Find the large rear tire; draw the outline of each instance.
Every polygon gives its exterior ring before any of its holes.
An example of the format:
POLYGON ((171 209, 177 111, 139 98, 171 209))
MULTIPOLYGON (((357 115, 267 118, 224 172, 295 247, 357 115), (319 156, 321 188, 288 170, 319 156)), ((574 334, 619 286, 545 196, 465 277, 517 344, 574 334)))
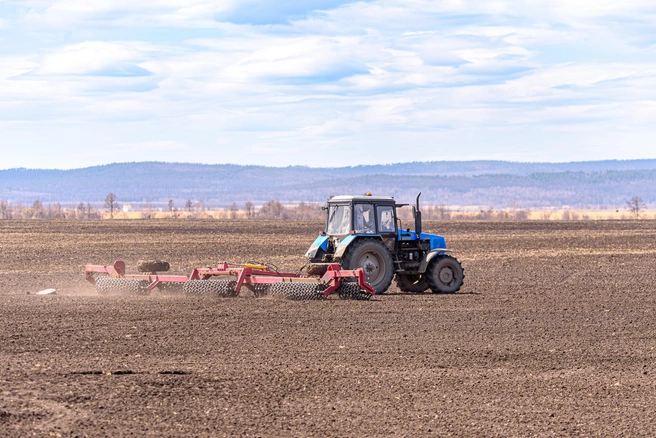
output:
POLYGON ((429 286, 433 293, 438 293, 451 294, 457 292, 463 284, 464 278, 464 270, 458 260, 451 256, 445 255, 439 255, 430 260, 425 275, 429 286))
POLYGON ((362 238, 357 240, 348 247, 341 259, 341 266, 343 269, 352 270, 359 268, 364 269, 365 280, 378 294, 382 294, 386 292, 390 285, 394 275, 393 261, 388 249, 381 241, 367 238, 362 238))
POLYGON ((429 289, 429 286, 425 275, 419 274, 396 274, 395 281, 399 289, 403 292, 417 293, 421 293, 429 289))

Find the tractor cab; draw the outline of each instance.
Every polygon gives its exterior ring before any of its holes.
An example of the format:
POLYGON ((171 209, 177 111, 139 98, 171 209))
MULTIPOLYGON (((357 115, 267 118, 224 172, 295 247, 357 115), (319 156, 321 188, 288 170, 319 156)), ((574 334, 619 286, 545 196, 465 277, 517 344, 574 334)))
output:
POLYGON ((327 211, 327 219, 325 233, 328 236, 343 237, 350 234, 394 234, 396 230, 396 204, 393 198, 389 197, 357 196, 338 196, 328 200, 327 211))

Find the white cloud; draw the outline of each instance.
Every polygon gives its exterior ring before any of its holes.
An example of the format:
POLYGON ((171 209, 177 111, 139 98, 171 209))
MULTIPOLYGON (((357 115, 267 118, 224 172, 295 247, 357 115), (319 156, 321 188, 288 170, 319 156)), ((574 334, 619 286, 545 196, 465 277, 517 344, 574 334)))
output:
POLYGON ((54 0, 49 2, 38 2, 28 16, 28 21, 35 25, 56 28, 95 24, 118 26, 171 26, 184 28, 189 27, 216 27, 218 22, 226 22, 266 24, 286 23, 293 18, 306 16, 314 11, 335 7, 349 1, 343 0, 307 0, 300 2, 281 2, 274 0, 154 0, 147 2, 138 2, 127 0, 96 0, 92 2, 85 0, 54 0))
MULTIPOLYGON (((259 152, 251 157, 263 164, 314 164, 309 147, 339 150, 367 160, 366 147, 380 147, 379 162, 398 161, 397 145, 412 144, 419 158, 440 157, 432 150, 439 144, 454 143, 465 157, 498 156, 501 149, 513 157, 545 159, 529 146, 531 135, 541 135, 540 143, 553 142, 565 156, 575 156, 579 142, 606 147, 624 131, 636 144, 627 150, 636 156, 651 145, 656 87, 656 32, 646 30, 656 22, 652 3, 641 0, 627 4, 609 1, 551 2, 384 0, 350 3, 334 0, 283 3, 272 1, 156 0, 148 4, 124 0, 2 2, 15 11, 0 18, 7 30, 0 60, 0 120, 13 121, 3 133, 19 144, 40 143, 20 129, 42 132, 44 138, 70 138, 59 147, 72 150, 100 134, 105 145, 136 150, 134 157, 146 157, 149 143, 161 154, 161 159, 188 160, 190 155, 242 162, 236 149, 259 152)), ((73 155, 88 163, 93 151, 73 155)))
POLYGON ((55 53, 47 55, 37 73, 44 75, 87 75, 110 76, 142 76, 151 74, 137 64, 146 60, 145 54, 127 44, 89 41, 65 47, 55 53))

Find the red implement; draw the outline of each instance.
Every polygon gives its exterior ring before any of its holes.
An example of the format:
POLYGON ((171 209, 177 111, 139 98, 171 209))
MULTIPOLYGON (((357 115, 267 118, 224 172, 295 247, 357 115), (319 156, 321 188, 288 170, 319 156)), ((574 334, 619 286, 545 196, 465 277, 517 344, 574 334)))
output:
POLYGON ((339 289, 343 280, 355 280, 360 288, 372 295, 375 294, 375 290, 365 281, 364 271, 360 268, 353 270, 342 270, 338 264, 331 264, 324 275, 320 277, 312 277, 298 273, 280 272, 267 269, 263 266, 223 262, 219 263, 216 268, 194 268, 189 276, 181 275, 137 274, 127 274, 124 261, 117 261, 111 266, 106 266, 87 264, 85 268, 86 279, 94 285, 96 281, 95 275, 103 274, 107 277, 147 281, 149 283, 145 290, 150 291, 161 283, 185 283, 192 280, 209 280, 215 277, 221 277, 228 276, 236 278, 235 294, 238 294, 243 285, 269 285, 277 283, 296 283, 315 284, 320 287, 324 296, 328 296, 339 289))

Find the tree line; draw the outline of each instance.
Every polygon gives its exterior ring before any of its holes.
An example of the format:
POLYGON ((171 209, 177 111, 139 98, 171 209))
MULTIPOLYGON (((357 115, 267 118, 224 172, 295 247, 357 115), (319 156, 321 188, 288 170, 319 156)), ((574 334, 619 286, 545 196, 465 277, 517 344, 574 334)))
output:
MULTIPOLYGON (((250 200, 241 205, 235 203, 217 210, 208 209, 203 201, 187 200, 182 208, 178 208, 173 200, 169 200, 167 204, 168 218, 260 219, 287 220, 318 220, 326 218, 322 203, 302 202, 295 204, 284 204, 278 200, 270 200, 258 207, 250 200)), ((0 220, 13 219, 102 219, 108 217, 112 220, 121 209, 116 193, 110 192, 106 197, 101 208, 97 208, 90 202, 81 202, 75 207, 64 207, 59 202, 46 205, 37 199, 30 206, 19 203, 13 204, 5 200, 0 200, 0 220)), ((475 212, 453 209, 442 203, 435 205, 422 205, 422 217, 427 220, 528 220, 531 214, 531 210, 521 208, 514 202, 509 209, 495 209, 491 206, 475 212)), ((586 215, 565 209, 559 216, 549 211, 540 211, 539 220, 568 220, 591 219, 586 215)), ((634 219, 640 219, 646 209, 646 205, 642 198, 635 196, 626 201, 625 209, 634 219)), ((149 202, 140 210, 141 218, 154 218, 158 212, 149 202)), ((402 208, 397 211, 400 220, 411 220, 411 209, 402 208)))

